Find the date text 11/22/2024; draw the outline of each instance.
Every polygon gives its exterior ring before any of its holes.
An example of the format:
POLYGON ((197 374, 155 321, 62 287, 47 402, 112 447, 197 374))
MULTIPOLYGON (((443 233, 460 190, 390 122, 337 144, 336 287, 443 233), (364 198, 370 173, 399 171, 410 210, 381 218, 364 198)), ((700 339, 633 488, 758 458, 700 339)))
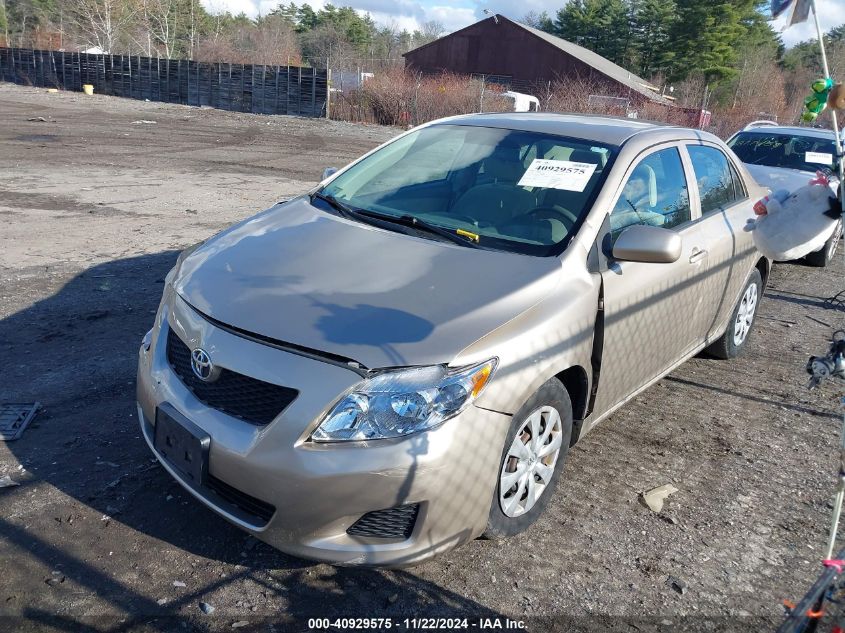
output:
POLYGON ((392 629, 403 630, 472 630, 483 631, 506 630, 522 630, 526 628, 525 622, 502 617, 460 618, 439 618, 429 617, 407 618, 357 618, 309 618, 308 623, 308 630, 388 630, 392 629))

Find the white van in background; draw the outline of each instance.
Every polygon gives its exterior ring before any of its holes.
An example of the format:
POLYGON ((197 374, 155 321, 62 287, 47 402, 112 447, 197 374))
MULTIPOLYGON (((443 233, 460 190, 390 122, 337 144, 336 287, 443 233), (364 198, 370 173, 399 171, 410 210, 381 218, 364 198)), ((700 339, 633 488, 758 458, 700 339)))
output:
POLYGON ((539 101, 535 96, 511 91, 501 93, 501 96, 507 98, 513 102, 513 112, 533 112, 540 111, 540 105, 539 101))

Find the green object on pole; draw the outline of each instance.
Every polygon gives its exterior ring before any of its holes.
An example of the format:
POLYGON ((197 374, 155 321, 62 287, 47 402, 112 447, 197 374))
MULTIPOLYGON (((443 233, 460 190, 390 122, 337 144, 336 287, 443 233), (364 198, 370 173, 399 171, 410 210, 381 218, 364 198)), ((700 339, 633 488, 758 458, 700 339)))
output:
MULTIPOLYGON (((840 136, 840 131, 837 118, 836 110, 831 108, 830 111, 832 124, 835 135, 835 144, 837 155, 839 159, 838 164, 839 179, 840 183, 839 192, 840 202, 845 202, 845 167, 843 158, 842 143, 840 136)), ((811 0, 811 5, 818 37, 824 76, 825 80, 829 81, 832 89, 833 83, 830 73, 828 62, 824 44, 823 33, 819 18, 816 0, 811 0)))

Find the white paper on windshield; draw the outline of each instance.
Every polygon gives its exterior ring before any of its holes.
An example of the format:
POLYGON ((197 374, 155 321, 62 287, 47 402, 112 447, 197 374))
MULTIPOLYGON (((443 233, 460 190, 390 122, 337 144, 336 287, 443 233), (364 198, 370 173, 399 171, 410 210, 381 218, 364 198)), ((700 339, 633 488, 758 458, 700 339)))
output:
POLYGON ((829 153, 811 152, 806 152, 805 157, 805 162, 809 163, 829 165, 833 164, 833 155, 829 153))
POLYGON ((579 192, 583 192, 589 180, 596 168, 597 164, 558 160, 534 159, 517 184, 517 186, 551 188, 579 192))

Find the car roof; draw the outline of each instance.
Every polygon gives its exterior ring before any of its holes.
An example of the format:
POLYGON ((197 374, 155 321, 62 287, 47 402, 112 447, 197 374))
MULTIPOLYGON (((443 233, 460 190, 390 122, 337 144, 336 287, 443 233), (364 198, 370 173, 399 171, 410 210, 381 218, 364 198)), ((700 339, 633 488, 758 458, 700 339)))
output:
POLYGON ((835 136, 833 130, 821 128, 794 126, 766 125, 754 125, 756 126, 743 128, 740 132, 752 134, 784 134, 834 140, 835 136))
POLYGON ((446 124, 456 124, 509 129, 557 135, 609 145, 620 146, 634 137, 653 143, 669 140, 702 140, 719 141, 714 135, 698 130, 631 118, 542 112, 521 113, 507 112, 463 115, 433 121, 431 125, 446 124))

